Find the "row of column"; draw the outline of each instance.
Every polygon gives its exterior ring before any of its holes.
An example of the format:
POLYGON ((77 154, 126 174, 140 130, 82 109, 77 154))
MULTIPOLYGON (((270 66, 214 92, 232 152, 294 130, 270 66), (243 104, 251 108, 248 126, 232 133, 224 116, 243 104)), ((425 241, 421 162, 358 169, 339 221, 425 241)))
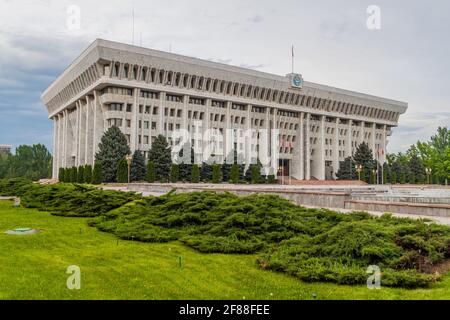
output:
POLYGON ((95 154, 97 151, 104 128, 104 122, 98 92, 94 91, 93 96, 87 96, 77 101, 74 108, 70 110, 66 109, 52 117, 54 126, 53 145, 54 154, 53 161, 53 170, 52 174, 54 178, 58 178, 59 168, 66 168, 88 164, 93 166, 95 159, 95 154))
MULTIPOLYGON (((53 177, 57 178, 59 168, 93 164, 100 140, 103 134, 105 125, 99 93, 94 90, 93 95, 89 95, 76 102, 75 109, 62 111, 53 117, 54 127, 54 143, 53 177)), ((325 168, 325 140, 326 116, 320 116, 318 138, 315 155, 311 155, 311 114, 302 112, 300 115, 295 152, 292 158, 291 175, 295 178, 301 180, 309 180, 313 177, 320 180, 325 180, 326 175, 325 168)), ((130 148, 133 152, 139 147, 138 134, 139 89, 134 89, 131 127, 130 148)), ((338 117, 334 125, 332 166, 334 174, 338 172, 339 164, 340 119, 338 117)), ((275 137, 271 133, 271 129, 276 129, 277 117, 277 109, 273 108, 272 117, 270 115, 270 108, 266 108, 266 127, 269 131, 269 151, 275 137)), ((348 126, 346 138, 346 157, 352 155, 353 127, 353 121, 348 119, 348 126)), ((164 121, 164 111, 166 95, 163 91, 160 96, 158 119, 160 133, 163 133, 164 121)), ((188 111, 189 96, 184 96, 182 128, 187 129, 188 121, 188 111)), ((374 153, 378 152, 376 145, 376 123, 371 126, 371 147, 374 153)), ((226 128, 231 128, 231 108, 232 102, 226 102, 226 128)), ((205 117, 206 125, 205 130, 209 128, 211 100, 207 98, 205 117)), ((380 157, 380 162, 384 163, 386 142, 386 126, 384 126, 381 149, 385 151, 380 157)), ((247 119, 245 127, 251 129, 251 111, 252 105, 247 105, 247 119)), ((365 123, 362 122, 358 143, 364 142, 365 123)), ((225 156, 232 147, 225 134, 224 140, 225 156)), ((245 152, 246 156, 250 154, 251 144, 247 143, 245 152)), ((272 168, 277 168, 278 164, 272 163, 272 168)))

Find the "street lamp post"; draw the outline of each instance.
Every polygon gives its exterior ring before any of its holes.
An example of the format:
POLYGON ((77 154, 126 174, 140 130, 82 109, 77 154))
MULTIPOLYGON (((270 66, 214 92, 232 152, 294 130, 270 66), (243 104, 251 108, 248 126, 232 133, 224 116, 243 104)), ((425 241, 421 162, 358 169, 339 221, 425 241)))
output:
POLYGON ((361 173, 363 169, 362 165, 361 164, 359 165, 355 165, 355 168, 358 173, 358 179, 361 180, 361 173))
POLYGON ((426 168, 425 171, 426 171, 427 179, 427 183, 430 184, 430 178, 432 171, 432 169, 430 168, 426 168))
POLYGON ((284 176, 283 167, 281 166, 280 165, 278 169, 281 174, 281 184, 284 185, 284 176))
POLYGON ((378 169, 373 169, 374 180, 374 184, 375 182, 378 186, 378 169))
POLYGON ((132 160, 133 159, 132 155, 126 155, 125 159, 126 159, 128 167, 128 183, 130 183, 131 166, 132 160))

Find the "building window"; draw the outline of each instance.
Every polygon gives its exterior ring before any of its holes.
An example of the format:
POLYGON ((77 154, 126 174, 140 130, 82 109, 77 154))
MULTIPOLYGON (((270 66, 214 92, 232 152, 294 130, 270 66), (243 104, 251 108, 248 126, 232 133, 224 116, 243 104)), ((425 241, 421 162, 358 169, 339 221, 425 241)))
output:
POLYGON ((127 119, 126 122, 126 127, 130 128, 131 126, 131 120, 127 119))
POLYGON ((205 99, 197 98, 190 97, 189 99, 189 103, 192 104, 201 105, 205 105, 205 99))
POLYGON ((127 104, 126 112, 127 111, 128 112, 132 112, 132 105, 131 104, 127 104))
POLYGON ((108 126, 110 127, 114 126, 121 127, 122 125, 122 119, 118 118, 111 118, 107 120, 108 126))
POLYGON ((140 94, 141 97, 145 98, 154 99, 158 99, 159 97, 159 93, 155 92, 142 90, 140 94))
POLYGON ((119 103, 111 103, 109 106, 109 111, 122 111, 122 109, 123 105, 119 103))
POLYGON ((182 102, 182 96, 170 94, 167 94, 166 96, 166 100, 168 101, 177 102, 182 102))
POLYGON ((213 100, 211 105, 214 107, 225 108, 225 103, 226 102, 222 101, 213 100))

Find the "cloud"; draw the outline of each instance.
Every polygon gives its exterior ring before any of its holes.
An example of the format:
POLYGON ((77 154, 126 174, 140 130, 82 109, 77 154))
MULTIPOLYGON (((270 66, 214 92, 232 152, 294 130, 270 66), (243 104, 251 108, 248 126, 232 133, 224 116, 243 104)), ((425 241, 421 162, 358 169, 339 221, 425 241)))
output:
POLYGON ((248 19, 249 22, 254 23, 261 23, 263 20, 262 16, 258 14, 257 14, 255 15, 254 15, 248 19))

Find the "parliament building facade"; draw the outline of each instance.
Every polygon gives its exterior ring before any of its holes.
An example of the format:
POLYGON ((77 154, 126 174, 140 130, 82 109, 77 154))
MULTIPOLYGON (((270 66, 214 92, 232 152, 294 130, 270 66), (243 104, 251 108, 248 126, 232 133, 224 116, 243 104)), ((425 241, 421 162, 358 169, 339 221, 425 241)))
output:
POLYGON ((393 128, 397 126, 399 118, 407 109, 407 103, 304 81, 299 74, 281 76, 115 42, 97 39, 84 51, 42 95, 42 99, 54 124, 54 151, 53 176, 57 178, 59 168, 93 164, 102 135, 111 126, 118 126, 126 136, 132 151, 141 150, 146 156, 155 138, 162 133, 171 142, 172 133, 177 130, 184 130, 191 133, 210 129, 223 133, 224 138, 217 141, 214 150, 216 156, 225 158, 231 151, 230 146, 242 152, 259 150, 259 145, 233 144, 227 143, 224 131, 231 129, 238 131, 251 129, 255 133, 277 130, 277 136, 270 134, 269 145, 277 138, 277 153, 280 158, 270 165, 275 168, 282 167, 280 174, 302 180, 319 179, 334 179, 339 166, 339 162, 352 155, 359 144, 366 142, 381 163, 385 162, 386 147, 393 128))

